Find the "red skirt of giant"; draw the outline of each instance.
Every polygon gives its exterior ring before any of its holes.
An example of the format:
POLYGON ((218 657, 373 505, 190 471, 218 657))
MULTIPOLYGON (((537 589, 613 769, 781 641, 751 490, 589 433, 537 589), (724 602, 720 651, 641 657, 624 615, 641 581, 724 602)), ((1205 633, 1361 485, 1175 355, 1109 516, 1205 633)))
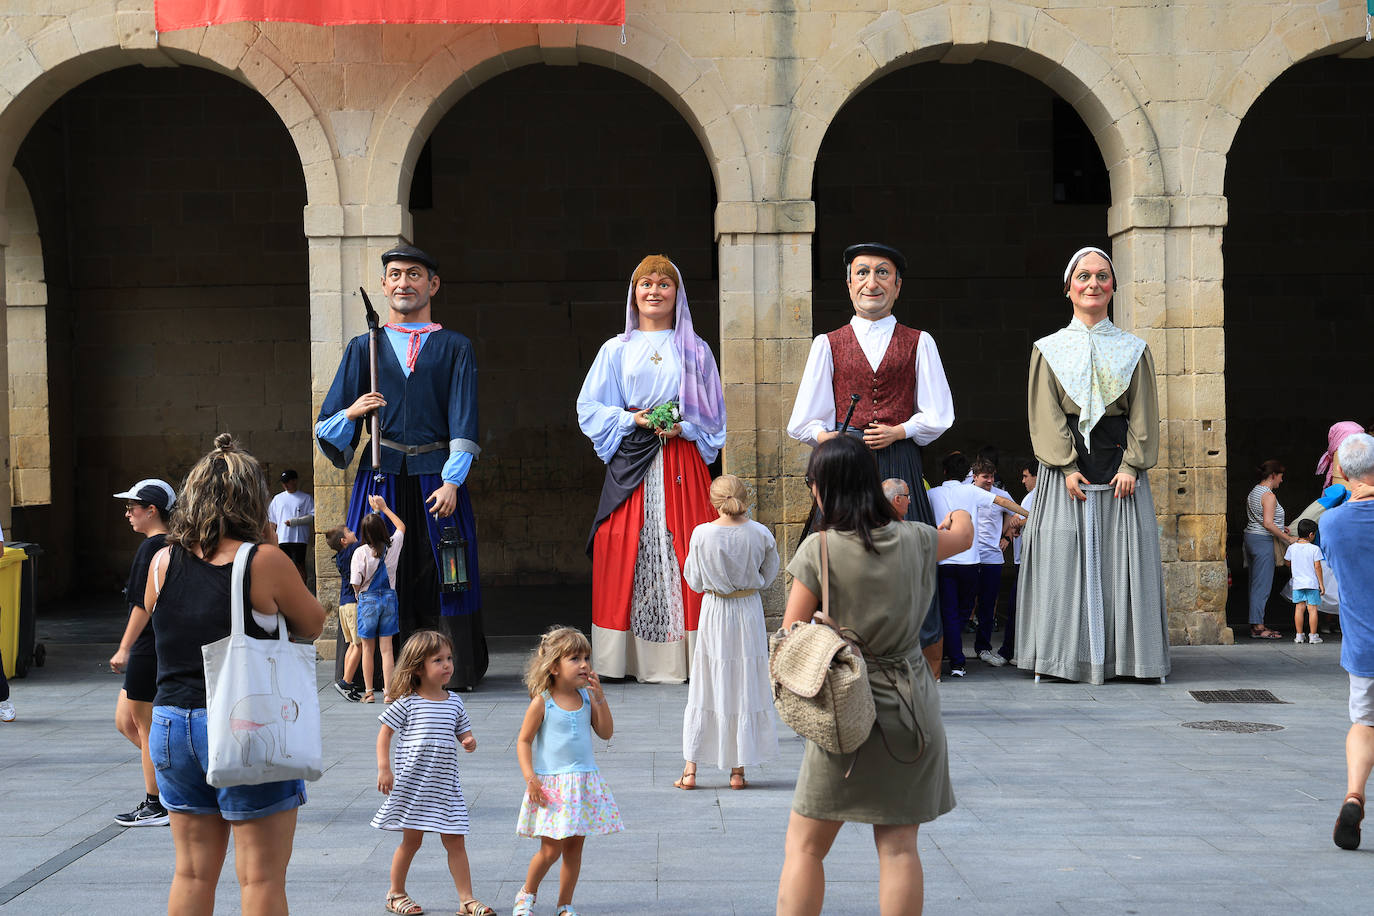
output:
POLYGON ((601 523, 593 539, 593 664, 600 675, 611 677, 632 676, 642 681, 679 683, 687 678, 703 597, 689 588, 682 576, 693 529, 718 517, 709 500, 710 475, 695 444, 679 437, 666 440, 662 452, 662 478, 666 527, 671 534, 683 607, 684 632, 681 639, 665 643, 647 642, 630 632, 636 561, 645 515, 645 480, 601 523))

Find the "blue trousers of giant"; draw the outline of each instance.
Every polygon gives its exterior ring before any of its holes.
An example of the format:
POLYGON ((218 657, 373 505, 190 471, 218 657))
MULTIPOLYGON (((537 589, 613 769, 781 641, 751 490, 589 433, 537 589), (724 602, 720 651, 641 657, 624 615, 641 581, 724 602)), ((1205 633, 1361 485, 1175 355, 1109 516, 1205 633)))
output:
MULTIPOLYGON (((454 673, 448 687, 455 690, 472 690, 488 668, 488 652, 481 614, 482 607, 474 513, 466 484, 458 489, 456 509, 450 518, 437 519, 427 511, 426 498, 444 483, 438 474, 375 474, 371 468, 362 467, 354 479, 345 524, 356 534, 363 518, 370 510, 366 498, 380 494, 406 526, 405 540, 398 563, 395 587, 399 604, 400 631, 393 643, 396 659, 406 638, 417 629, 435 629, 448 635, 454 644, 454 673), (456 527, 467 544, 467 565, 471 584, 466 592, 440 592, 437 547, 443 528, 456 527)), ((337 675, 342 676, 340 661, 337 675)))

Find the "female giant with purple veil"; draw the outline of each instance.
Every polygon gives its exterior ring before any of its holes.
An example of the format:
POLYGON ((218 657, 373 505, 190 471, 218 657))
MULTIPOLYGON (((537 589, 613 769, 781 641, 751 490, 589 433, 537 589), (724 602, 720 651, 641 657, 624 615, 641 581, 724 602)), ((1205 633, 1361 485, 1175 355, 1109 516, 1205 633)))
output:
POLYGON ((680 272, 667 257, 652 254, 636 266, 628 293, 625 331, 602 345, 577 400, 579 424, 608 468, 587 548, 593 559, 593 666, 601 676, 632 676, 641 681, 679 683, 687 678, 702 597, 687 588, 682 573, 693 528, 717 517, 709 501, 709 465, 724 444, 726 415, 719 373, 712 351, 694 331, 680 272))

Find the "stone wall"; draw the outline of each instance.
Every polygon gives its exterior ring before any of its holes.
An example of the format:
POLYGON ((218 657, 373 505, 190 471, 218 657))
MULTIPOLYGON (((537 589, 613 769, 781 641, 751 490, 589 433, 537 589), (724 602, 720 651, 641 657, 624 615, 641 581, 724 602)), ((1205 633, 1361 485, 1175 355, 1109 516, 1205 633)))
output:
POLYGON ((5 216, 11 236, 4 257, 4 286, 9 388, 10 463, 11 498, 13 506, 44 506, 51 502, 51 450, 50 446, 46 308, 48 304, 47 289, 44 279, 41 241, 31 198, 20 174, 11 168, 7 185, 5 216))
MULTIPOLYGON (((0 163, 7 164, 47 111, 87 78, 129 64, 226 73, 266 102, 289 137, 304 186, 302 222, 309 268, 289 277, 309 311, 309 404, 319 404, 345 340, 363 326, 353 293, 360 283, 375 283, 375 257, 398 238, 415 239, 431 215, 409 209, 411 184, 426 143, 451 109, 501 75, 529 65, 601 67, 642 83, 676 109, 700 147, 714 187, 714 237, 684 247, 715 245, 720 354, 731 421, 724 466, 758 485, 760 516, 787 542, 807 504, 800 476, 804 454, 781 433, 811 334, 843 309, 831 264, 844 239, 826 234, 844 222, 829 210, 821 151, 844 110, 889 74, 910 69, 918 83, 937 71, 945 119, 982 107, 1006 112, 996 125, 962 121, 973 158, 996 170, 1022 170, 1021 190, 1043 186, 1043 128, 999 134, 1020 104, 1043 107, 1046 90, 1071 107, 1094 140, 1109 179, 1110 201, 1074 213, 1039 197, 1013 198, 1019 182, 986 176, 968 188, 977 212, 1011 212, 1014 237, 998 254, 1007 267, 985 286, 957 277, 981 265, 958 258, 952 226, 994 237, 982 220, 909 221, 911 235, 961 269, 924 276, 927 302, 905 299, 915 312, 941 310, 941 330, 952 350, 985 345, 959 327, 959 299, 998 304, 988 319, 1007 325, 1005 352, 995 353, 1003 388, 1035 327, 1012 317, 1019 303, 1037 301, 1061 270, 1057 239, 1106 238, 1126 284, 1113 305, 1117 322, 1147 337, 1160 367, 1165 449, 1154 475, 1169 590, 1171 637, 1179 642, 1225 642, 1228 429, 1224 236, 1229 216, 1228 153, 1261 94, 1298 62, 1342 55, 1367 74, 1371 52, 1361 5, 1264 0, 1154 5, 1068 3, 818 2, 774 11, 649 0, 629 4, 623 45, 619 28, 546 25, 313 27, 251 23, 156 34, 150 0, 77 0, 54 14, 48 5, 22 0, 0 42, 0 163), (1005 82, 976 89, 985 77, 971 62, 1003 65, 1042 85, 1033 91, 1005 82), (981 127, 998 139, 978 148, 981 127), (968 105, 948 103, 966 89, 968 105)), ((90 304, 83 287, 66 288, 65 254, 47 252, 50 412, 56 418, 87 394, 65 388, 58 366, 75 352, 65 336, 90 304)), ((585 302, 612 315, 621 265, 583 291, 547 293, 484 286, 450 302, 585 302)), ((1008 407, 962 410, 951 440, 1010 437, 1015 413, 1008 407)), ((949 138, 925 135, 918 124, 902 136, 873 136, 876 158, 938 157, 949 138)), ((340 513, 348 476, 315 459, 321 511, 340 513)), ((80 442, 53 428, 51 468, 84 467, 80 442)), ((83 232, 86 216, 55 234, 43 228, 41 190, 27 175, 45 241, 83 232)), ((546 168, 567 155, 557 146, 526 165, 546 168)), ((1331 134, 1321 131, 1302 138, 1318 150, 1334 148, 1331 134)), ((279 421, 294 431, 308 427, 309 409, 279 421)), ((1368 195, 1352 198, 1348 210, 1368 219, 1368 195)), ((61 516, 61 484, 54 475, 52 515, 61 516)), ((564 472, 533 463, 520 477, 564 472)), ((608 336, 570 322, 578 335, 608 336)), ((638 254, 642 238, 623 243, 638 254)))

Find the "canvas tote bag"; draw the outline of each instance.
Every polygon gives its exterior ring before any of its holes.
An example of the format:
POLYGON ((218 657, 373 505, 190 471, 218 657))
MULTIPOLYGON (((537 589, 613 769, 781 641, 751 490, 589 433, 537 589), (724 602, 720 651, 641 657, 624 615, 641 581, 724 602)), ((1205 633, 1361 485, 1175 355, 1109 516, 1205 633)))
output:
POLYGON ((206 781, 216 787, 251 785, 297 779, 318 780, 322 773, 321 725, 316 680, 316 652, 313 644, 295 644, 288 639, 286 618, 279 614, 276 638, 255 639, 245 634, 246 599, 243 585, 253 545, 244 542, 237 551, 231 574, 231 635, 202 647, 207 697, 207 722, 210 757, 206 781))

